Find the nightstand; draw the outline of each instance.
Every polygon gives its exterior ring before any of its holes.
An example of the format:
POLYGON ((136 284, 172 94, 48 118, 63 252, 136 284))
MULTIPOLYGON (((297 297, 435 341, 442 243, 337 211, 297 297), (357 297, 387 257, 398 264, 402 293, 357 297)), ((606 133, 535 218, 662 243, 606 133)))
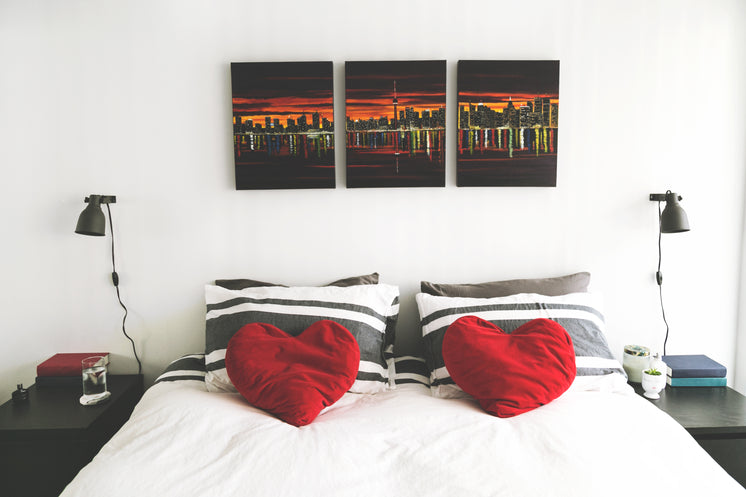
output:
POLYGON ((58 495, 83 466, 87 464, 110 438, 126 421, 143 393, 143 375, 108 375, 107 382, 111 396, 106 403, 93 406, 82 406, 79 402, 83 386, 59 386, 38 388, 35 384, 28 388, 29 396, 28 401, 20 403, 9 401, 0 406, 0 485, 2 495, 43 497, 58 495))
MULTIPOLYGON (((735 479, 746 488, 746 397, 728 387, 673 387, 667 386, 658 400, 649 401, 667 413, 683 426, 708 453, 735 479)), ((642 395, 643 391, 640 384, 632 384, 638 394, 642 395)))

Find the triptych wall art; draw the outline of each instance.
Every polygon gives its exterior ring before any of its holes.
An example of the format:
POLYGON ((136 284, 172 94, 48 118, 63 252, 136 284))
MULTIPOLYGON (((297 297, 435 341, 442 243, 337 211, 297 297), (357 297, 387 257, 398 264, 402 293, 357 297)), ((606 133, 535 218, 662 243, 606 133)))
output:
MULTIPOLYGON (((231 64, 236 189, 335 188, 335 135, 332 62, 252 62, 231 64)), ((345 118, 344 127, 347 187, 445 187, 446 137, 446 60, 432 61, 378 61, 345 63, 345 118)), ((457 186, 556 186, 559 92, 559 61, 458 61, 457 155, 457 186)))

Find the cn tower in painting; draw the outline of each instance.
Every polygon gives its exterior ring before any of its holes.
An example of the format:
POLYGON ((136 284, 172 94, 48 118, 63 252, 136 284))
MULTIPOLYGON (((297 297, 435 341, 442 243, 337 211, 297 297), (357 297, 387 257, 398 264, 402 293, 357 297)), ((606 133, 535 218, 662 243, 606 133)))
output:
POLYGON ((394 79, 393 86, 393 117, 394 129, 398 128, 397 127, 397 115, 398 117, 397 110, 398 100, 396 90, 396 82, 394 79))
POLYGON ((393 84, 393 126, 395 133, 393 137, 394 141, 395 171, 398 175, 399 169, 399 157, 398 134, 398 124, 397 117, 398 115, 397 110, 398 100, 396 90, 396 82, 394 79, 393 84))

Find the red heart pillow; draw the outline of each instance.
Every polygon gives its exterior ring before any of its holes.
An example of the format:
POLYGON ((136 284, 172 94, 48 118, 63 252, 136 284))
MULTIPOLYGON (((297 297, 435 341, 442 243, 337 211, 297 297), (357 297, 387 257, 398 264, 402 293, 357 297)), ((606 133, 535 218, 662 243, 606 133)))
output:
POLYGON ((295 338, 272 325, 264 323, 254 323, 243 326, 230 340, 226 349, 225 363, 228 376, 236 388, 250 404, 269 412, 288 423, 297 426, 307 425, 315 419, 323 408, 334 403, 352 386, 358 371, 360 359, 360 351, 356 340, 346 328, 334 321, 322 320, 313 324, 295 338))
POLYGON ((511 417, 548 403, 558 397, 568 389, 576 375, 575 355, 571 338, 563 327, 556 322, 546 319, 535 319, 523 325, 509 335, 495 325, 475 316, 465 316, 451 324, 445 334, 442 348, 445 365, 455 383, 467 393, 476 398, 484 410, 499 417, 511 417))

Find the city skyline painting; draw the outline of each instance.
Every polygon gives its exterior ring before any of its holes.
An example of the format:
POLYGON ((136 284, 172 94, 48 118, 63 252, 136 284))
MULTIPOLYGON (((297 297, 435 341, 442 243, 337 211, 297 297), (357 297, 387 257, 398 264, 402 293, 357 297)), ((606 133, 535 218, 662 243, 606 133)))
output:
POLYGON ((559 95, 559 61, 510 61, 462 60, 458 62, 457 86, 458 93, 457 186, 531 186, 556 187, 559 95))
POLYGON ((333 64, 326 62, 262 62, 232 63, 231 68, 235 177, 237 190, 262 189, 335 188, 333 92, 333 64))
POLYGON ((446 79, 446 60, 431 61, 357 61, 345 63, 346 103, 346 163, 347 187, 445 187, 446 79))

